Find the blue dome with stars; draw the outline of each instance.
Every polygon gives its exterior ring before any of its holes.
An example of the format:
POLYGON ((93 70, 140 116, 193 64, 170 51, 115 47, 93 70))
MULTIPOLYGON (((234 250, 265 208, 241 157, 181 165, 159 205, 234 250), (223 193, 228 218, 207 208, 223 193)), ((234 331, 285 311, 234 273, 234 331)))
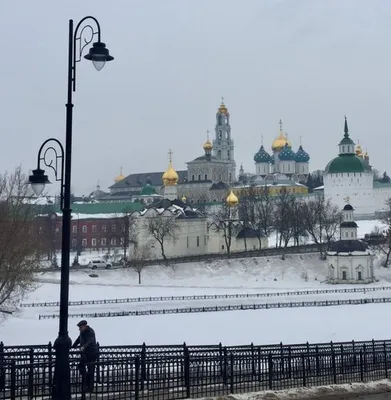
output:
POLYGON ((271 159, 270 155, 266 152, 263 145, 262 145, 258 152, 254 155, 254 161, 257 163, 270 163, 271 159))
POLYGON ((296 154, 295 161, 297 163, 308 163, 310 159, 310 158, 309 154, 305 151, 303 149, 301 145, 300 146, 296 154))
POLYGON ((286 144, 283 149, 279 154, 279 156, 278 156, 281 161, 294 161, 295 159, 295 154, 288 144, 286 144))

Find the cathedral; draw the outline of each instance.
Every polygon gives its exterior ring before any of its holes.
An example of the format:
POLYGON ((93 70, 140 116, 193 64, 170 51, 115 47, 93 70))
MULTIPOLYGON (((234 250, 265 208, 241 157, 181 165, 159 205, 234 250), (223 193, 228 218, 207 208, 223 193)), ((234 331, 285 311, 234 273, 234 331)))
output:
POLYGON ((292 144, 288 139, 287 134, 283 132, 282 122, 280 119, 280 131, 278 137, 272 142, 272 154, 269 154, 262 145, 258 152, 254 155, 255 169, 255 175, 263 178, 267 181, 269 180, 274 181, 276 176, 283 174, 291 180, 295 182, 306 182, 309 172, 309 162, 310 158, 309 154, 305 152, 301 144, 296 153, 292 149, 292 144))

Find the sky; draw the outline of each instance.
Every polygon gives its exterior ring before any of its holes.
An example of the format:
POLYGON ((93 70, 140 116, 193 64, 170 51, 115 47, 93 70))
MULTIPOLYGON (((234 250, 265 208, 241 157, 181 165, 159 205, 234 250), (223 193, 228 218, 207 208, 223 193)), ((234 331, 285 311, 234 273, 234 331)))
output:
POLYGON ((146 0, 95 0, 56 2, 49 0, 0 2, 2 48, 0 112, 3 144, 0 148, 0 171, 9 171, 21 164, 26 172, 35 168, 38 149, 45 139, 54 137, 64 142, 67 69, 68 21, 71 17, 76 23, 86 15, 94 15, 100 22, 103 41, 115 58, 98 73, 87 59, 77 65, 77 90, 74 95, 72 186, 77 195, 91 193, 99 181, 102 189, 107 190, 122 167, 125 175, 132 173, 162 171, 167 167, 169 148, 173 150, 173 164, 176 169, 184 169, 187 162, 202 154, 207 129, 214 133, 215 116, 222 95, 229 110, 237 165, 243 164, 245 171, 255 172, 253 156, 263 142, 267 150, 278 133, 280 118, 295 150, 301 143, 311 156, 310 170, 322 169, 337 153, 337 145, 343 133, 343 116, 347 115, 351 137, 369 151, 371 164, 377 169, 391 173, 389 162, 391 138, 388 134, 391 105, 391 3, 387 0, 146 0))

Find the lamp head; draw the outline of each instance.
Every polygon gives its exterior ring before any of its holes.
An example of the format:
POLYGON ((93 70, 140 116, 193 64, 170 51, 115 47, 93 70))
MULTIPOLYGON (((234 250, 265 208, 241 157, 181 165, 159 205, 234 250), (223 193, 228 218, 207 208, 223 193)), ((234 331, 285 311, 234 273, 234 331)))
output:
POLYGON ((99 71, 103 68, 106 62, 111 61, 115 58, 109 54, 109 50, 106 47, 105 43, 101 42, 94 42, 93 45, 90 49, 88 54, 84 56, 86 60, 91 60, 95 68, 99 71))
POLYGON ((40 196, 42 193, 44 189, 46 184, 50 184, 50 182, 47 175, 45 175, 45 171, 39 168, 32 171, 32 175, 29 176, 29 182, 31 185, 32 189, 36 195, 36 196, 40 196))

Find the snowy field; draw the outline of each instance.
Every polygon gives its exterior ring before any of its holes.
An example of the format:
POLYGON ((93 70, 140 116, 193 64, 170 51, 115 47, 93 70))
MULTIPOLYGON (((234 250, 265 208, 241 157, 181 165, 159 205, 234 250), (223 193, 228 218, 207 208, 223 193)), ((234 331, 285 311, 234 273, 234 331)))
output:
MULTIPOLYGON (((281 342, 288 343, 382 339, 390 338, 391 326, 390 314, 391 304, 368 304, 362 305, 310 308, 301 308, 166 315, 138 316, 103 318, 90 318, 89 323, 96 330, 97 338, 102 345, 139 344, 143 342, 150 344, 209 344, 221 342, 228 345, 249 343, 262 344, 281 342)), ((315 255, 294 255, 282 260, 278 257, 215 261, 207 264, 183 264, 172 267, 147 267, 142 272, 142 285, 138 285, 137 272, 127 269, 111 270, 99 270, 96 277, 89 277, 90 271, 71 271, 70 301, 137 297, 218 294, 247 293, 273 293, 304 289, 336 289, 344 286, 325 284, 326 264, 315 255)), ((391 297, 391 274, 387 269, 376 268, 378 282, 364 287, 386 286, 386 290, 363 293, 336 293, 296 296, 278 296, 248 299, 220 299, 196 300, 74 306, 69 307, 69 313, 89 313, 105 311, 137 310, 186 307, 319 300, 351 299, 377 297, 391 297)), ((28 308, 20 307, 14 315, 7 318, 0 326, 0 340, 7 344, 42 344, 55 340, 59 319, 38 320, 38 314, 58 314, 58 307, 40 307, 28 308)), ((57 271, 37 274, 37 288, 24 299, 23 303, 54 301, 59 300, 59 285, 60 275, 57 271)), ((77 334, 76 324, 80 318, 69 318, 69 334, 74 339, 77 334)))

